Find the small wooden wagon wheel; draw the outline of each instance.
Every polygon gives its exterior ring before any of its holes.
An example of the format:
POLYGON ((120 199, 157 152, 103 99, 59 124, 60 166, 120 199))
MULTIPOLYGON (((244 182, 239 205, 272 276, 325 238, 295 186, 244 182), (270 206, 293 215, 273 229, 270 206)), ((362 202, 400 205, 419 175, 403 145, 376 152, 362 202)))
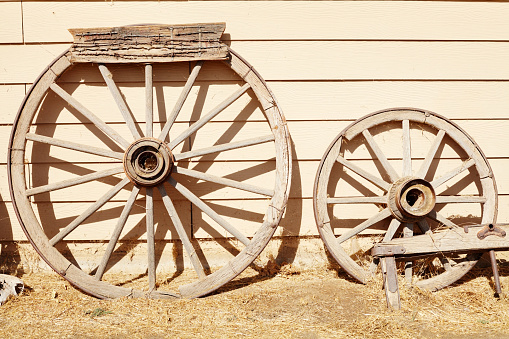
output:
POLYGON ((54 61, 38 78, 26 96, 14 124, 9 147, 8 171, 12 198, 19 220, 28 238, 45 261, 57 272, 77 287, 97 297, 146 296, 157 298, 202 296, 229 282, 251 264, 267 244, 279 223, 286 205, 290 183, 291 153, 286 122, 272 94, 259 74, 242 58, 219 40, 225 27, 224 23, 183 25, 150 25, 71 30, 75 38, 73 46, 54 61), (145 288, 131 288, 104 279, 125 232, 125 228, 133 214, 140 215, 137 232, 145 234, 146 240, 135 237, 146 249, 146 265, 139 274, 148 276, 145 288), (174 260, 187 260, 196 272, 194 281, 169 286, 157 275, 156 232, 171 231, 184 251, 173 250, 174 260), (198 213, 221 244, 232 258, 217 269, 209 265, 208 251, 210 240, 203 245, 193 239, 189 218, 183 219, 183 204, 198 213), (105 241, 97 241, 96 259, 88 269, 69 256, 69 243, 73 243, 73 231, 86 230, 92 220, 99 220, 101 227, 87 232, 106 232, 105 241), (215 103, 201 114, 200 107, 206 99, 199 96, 212 88, 215 78, 209 74, 203 85, 196 82, 200 70, 208 65, 208 70, 225 68, 229 81, 220 80, 218 86, 227 82, 229 87, 218 94, 215 103), (249 214, 257 227, 253 229, 233 225, 243 214, 242 207, 225 206, 230 215, 216 211, 232 192, 245 192, 237 201, 253 198, 260 210, 249 214), (57 216, 46 217, 53 210, 51 197, 71 189, 83 196, 80 209, 62 222, 57 216), (172 75, 180 69, 189 70, 181 79, 168 85, 177 94, 171 98, 158 94, 159 101, 173 101, 171 111, 155 110, 154 93, 163 87, 155 84, 163 73, 172 75), (73 77, 85 83, 90 75, 94 79, 89 88, 103 91, 106 97, 96 94, 87 97, 87 103, 99 109, 90 109, 73 95, 74 89, 65 84, 64 77, 73 77), (129 90, 137 85, 121 88, 117 79, 134 70, 141 75, 138 84, 144 104, 138 111, 130 107, 129 90), (224 160, 226 155, 242 151, 246 159, 253 159, 251 152, 259 157, 262 146, 262 164, 253 171, 249 167, 235 173, 235 161, 224 160), (56 114, 45 103, 59 101, 74 120, 68 122, 61 112, 50 118, 49 126, 45 117, 56 114), (255 121, 259 135, 247 132, 248 137, 240 137, 242 129, 251 125, 249 113, 253 111, 261 113, 255 121), (210 204, 200 196, 218 190, 227 190, 226 198, 210 204), (194 85, 202 103, 189 104, 187 116, 182 112, 194 85), (50 167, 44 184, 36 175, 41 166, 50 167), (205 172, 216 164, 223 166, 224 176, 205 172), (255 175, 270 179, 256 185, 245 181, 255 175), (73 168, 71 172, 52 176, 52 166, 56 168, 73 168), (102 159, 101 170, 94 171, 87 167, 98 158, 102 159), (199 134, 208 128, 209 132, 198 146, 199 134), (117 198, 117 209, 103 210, 117 198), (49 203, 38 204, 38 197, 49 197, 49 203), (233 118, 220 118, 223 111, 229 111, 233 118), (217 137, 210 133, 226 125, 217 137), (112 222, 102 219, 114 214, 112 222), (239 97, 248 103, 239 105, 239 97), (105 104, 110 99, 113 109, 105 104), (206 184, 205 194, 199 189, 206 184), (99 112, 104 102, 105 112, 99 112))
MULTIPOLYGON (((372 260, 369 250, 375 242, 386 242, 395 237, 404 237, 431 232, 443 227, 456 228, 470 222, 493 223, 497 212, 497 193, 494 177, 486 158, 475 142, 455 124, 440 115, 424 110, 403 108, 379 111, 359 119, 343 130, 325 152, 316 175, 314 193, 314 210, 319 232, 328 250, 342 268, 362 283, 376 271, 379 262, 372 260)), ((445 287, 463 276, 478 260, 479 254, 448 257, 436 252, 435 257, 405 263, 405 278, 420 287, 434 290, 445 287)))

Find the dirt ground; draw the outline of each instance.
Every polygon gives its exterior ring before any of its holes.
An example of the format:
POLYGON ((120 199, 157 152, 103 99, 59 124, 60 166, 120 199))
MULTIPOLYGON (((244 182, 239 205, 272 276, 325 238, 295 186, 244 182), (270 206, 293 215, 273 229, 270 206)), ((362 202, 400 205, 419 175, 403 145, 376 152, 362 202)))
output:
MULTIPOLYGON (((11 299, 0 308, 0 325, 3 337, 119 338, 128 336, 132 338, 235 338, 239 337, 258 338, 443 338, 509 338, 509 300, 495 298, 490 269, 476 269, 455 286, 433 293, 416 289, 402 288, 402 311, 387 311, 380 279, 375 279, 367 285, 356 283, 335 268, 298 272, 288 265, 263 272, 257 272, 250 269, 213 295, 193 300, 161 300, 135 299, 99 300, 84 294, 54 273, 32 273, 21 276, 27 287, 21 296, 11 299)), ((509 266, 501 266, 502 284, 509 287, 509 266)))

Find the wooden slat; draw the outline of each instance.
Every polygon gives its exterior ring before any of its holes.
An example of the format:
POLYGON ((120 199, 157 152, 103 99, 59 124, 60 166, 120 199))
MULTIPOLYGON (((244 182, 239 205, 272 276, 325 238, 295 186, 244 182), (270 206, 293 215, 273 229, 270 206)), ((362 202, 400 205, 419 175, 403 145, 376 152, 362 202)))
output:
POLYGON ((22 9, 21 2, 0 2, 0 13, 2 13, 2 20, 0 20, 0 43, 23 43, 22 20, 22 9))
POLYGON ((231 39, 373 39, 460 40, 508 40, 509 28, 507 21, 508 6, 504 3, 470 2, 456 2, 352 1, 322 2, 318 1, 286 2, 238 2, 234 1, 185 3, 160 1, 151 3, 139 1, 115 1, 114 6, 107 2, 59 2, 37 1, 24 4, 24 26, 27 41, 36 42, 72 41, 70 34, 66 30, 70 27, 95 27, 116 26, 142 22, 186 23, 199 22, 213 22, 219 18, 227 22, 226 32, 231 34, 231 39), (300 25, 294 23, 306 23, 300 25))
MULTIPOLYGON (((364 115, 383 108, 408 106, 428 109, 454 120, 486 119, 489 109, 489 119, 509 119, 509 95, 509 82, 481 82, 477 81, 425 82, 407 81, 327 82, 323 81, 309 82, 285 82, 271 81, 269 85, 274 92, 283 110, 288 121, 339 120, 353 121, 364 115)), ((193 113, 196 100, 203 103, 203 112, 209 111, 223 99, 234 91, 239 81, 197 81, 190 93, 182 111, 177 118, 178 122, 198 119, 193 113)), ((154 78, 167 77, 169 81, 157 81, 157 90, 154 94, 154 107, 156 123, 164 119, 172 109, 186 81, 170 81, 171 77, 182 71, 172 68, 161 70, 159 65, 154 65, 154 78)), ((60 86, 93 112, 117 112, 115 102, 111 100, 106 86, 95 83, 89 85, 59 82, 60 86), (97 101, 97 96, 106 99, 97 101)), ((145 121, 143 113, 145 109, 143 75, 138 68, 129 67, 123 72, 118 69, 112 70, 116 81, 119 77, 123 82, 118 83, 137 121, 141 122, 145 121), (126 81, 130 73, 132 82, 126 81)), ((263 115, 249 96, 243 96, 221 113, 216 120, 264 120, 263 115), (240 114, 245 109, 246 113, 240 114)), ((7 105, 5 114, 0 115, 1 123, 11 123, 24 95, 24 85, 0 86, 0 100, 7 105)), ((52 99, 52 103, 46 101, 44 115, 38 117, 37 122, 46 122, 75 123, 80 121, 62 107, 60 100, 52 99)), ((96 67, 90 67, 89 72, 78 72, 74 81, 78 81, 83 77, 100 83, 101 77, 96 67)), ((119 122, 123 121, 119 113, 101 116, 105 122, 119 122)), ((76 66, 73 71, 81 68, 76 66)))
POLYGON ((12 124, 15 118, 18 109, 22 101, 25 94, 25 85, 0 85, 0 101, 2 104, 2 112, 0 115, 0 124, 12 124))
MULTIPOLYGON (((509 56, 509 45, 501 43, 483 42, 414 42, 380 41, 359 42, 355 41, 240 41, 232 43, 232 48, 255 66, 265 80, 432 80, 494 80, 509 79, 509 69, 504 65, 509 56), (315 62, 308 62, 315 59, 318 54, 320 57, 319 68, 315 62)), ((27 83, 33 81, 36 77, 54 58, 68 47, 68 43, 51 45, 0 45, 0 63, 5 66, 0 81, 4 83, 27 83)), ((208 72, 202 71, 199 80, 217 79, 217 72, 208 72)))

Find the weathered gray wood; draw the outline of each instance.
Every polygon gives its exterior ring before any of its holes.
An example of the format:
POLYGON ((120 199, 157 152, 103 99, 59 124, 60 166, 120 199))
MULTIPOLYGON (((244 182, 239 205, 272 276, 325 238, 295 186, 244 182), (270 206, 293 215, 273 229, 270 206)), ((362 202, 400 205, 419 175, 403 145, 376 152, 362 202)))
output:
POLYGON ((204 278, 206 275, 202 265, 194 248, 188 236, 180 219, 176 210, 163 185, 156 186, 157 187, 162 197, 163 202, 182 243, 188 255, 197 274, 200 279, 204 278))
POLYGON ((80 144, 64 140, 57 139, 45 136, 35 134, 31 133, 26 133, 26 139, 33 141, 52 145, 64 148, 70 149, 87 153, 106 157, 116 159, 123 160, 123 153, 99 148, 92 146, 80 144))
POLYGON ((384 219, 388 218, 391 214, 390 209, 386 208, 381 211, 363 222, 350 230, 346 232, 336 239, 339 244, 340 244, 354 236, 358 234, 367 228, 384 219))
POLYGON ((429 170, 431 164, 442 141, 444 136, 445 136, 445 132, 444 130, 440 130, 434 140, 424 161, 421 165, 417 173, 416 174, 417 177, 421 178, 425 178, 429 170))
MULTIPOLYGON (((357 262, 355 258, 350 256, 347 245, 341 246, 339 240, 343 235, 338 238, 331 236, 335 232, 331 229, 330 218, 341 219, 341 215, 328 215, 342 209, 333 209, 327 208, 327 204, 338 198, 337 202, 348 202, 361 204, 362 201, 350 200, 351 196, 342 196, 336 192, 334 198, 327 198, 330 174, 332 169, 330 156, 341 162, 344 158, 343 154, 348 148, 350 140, 357 148, 359 144, 357 137, 364 135, 361 141, 368 147, 374 149, 369 143, 371 139, 366 131, 383 130, 382 125, 390 127, 399 122, 402 124, 403 135, 402 142, 404 148, 403 152, 404 174, 412 175, 411 143, 410 128, 419 128, 421 124, 426 128, 433 128, 436 132, 436 136, 421 167, 415 173, 426 176, 432 161, 436 160, 437 152, 446 136, 461 150, 458 154, 465 161, 463 165, 435 180, 434 184, 441 184, 454 177, 459 173, 467 168, 475 165, 475 170, 471 169, 472 173, 480 178, 481 186, 479 193, 472 196, 437 196, 437 204, 457 204, 461 203, 480 204, 482 211, 482 217, 483 223, 492 223, 496 215, 496 189, 491 169, 486 159, 475 142, 462 130, 458 126, 437 114, 427 111, 409 108, 400 109, 396 108, 373 113, 360 119, 343 130, 334 141, 325 154, 318 171, 315 183, 314 201, 315 213, 319 232, 330 253, 346 271, 360 281, 365 282, 367 277, 376 267, 376 263, 372 262, 368 270, 364 263, 357 262)), ((469 255, 460 261, 451 263, 451 269, 438 275, 415 281, 416 285, 420 287, 433 290, 442 288, 459 279, 473 266, 478 259, 478 255, 469 255)), ((434 219, 450 228, 460 229, 454 223, 439 213, 433 212, 426 217, 434 219)), ((428 234, 433 233, 425 219, 420 219, 418 224, 422 232, 428 234)), ((393 237, 399 222, 393 221, 384 237, 387 239, 393 237)), ((377 177, 377 173, 367 171, 367 175, 356 173, 365 178, 370 175, 377 177)), ((351 233, 349 229, 345 234, 350 237, 351 233)), ((457 214, 462 214, 460 209, 457 214)), ((350 162, 355 165, 355 161, 350 162)))
POLYGON ((219 40, 225 28, 225 23, 200 23, 196 24, 176 25, 147 25, 116 27, 70 29, 69 31, 73 34, 74 42, 71 50, 73 62, 79 62, 110 63, 115 62, 130 63, 153 62, 165 62, 203 60, 219 60, 226 59, 228 55, 228 47, 219 40))
MULTIPOLYGON (((413 272, 412 274, 413 269, 412 265, 412 261, 406 261, 405 264, 405 280, 407 285, 411 287, 413 272)), ((403 232, 403 237, 407 238, 413 236, 413 230, 414 224, 412 223, 404 223, 403 232)))
POLYGON ((336 197, 328 198, 326 200, 327 204, 386 204, 387 202, 387 196, 379 196, 375 197, 348 197, 334 198, 336 197))
POLYGON ((56 235, 48 242, 53 246, 60 241, 77 227, 108 201, 120 191, 124 187, 131 181, 126 177, 116 185, 113 187, 105 194, 88 208, 68 225, 64 228, 56 235))
POLYGON ((61 189, 88 182, 109 176, 120 173, 124 172, 124 167, 117 167, 110 169, 96 172, 74 178, 53 183, 32 188, 26 190, 26 195, 29 196, 42 193, 56 190, 61 189))
POLYGON ((150 293, 155 289, 156 285, 156 274, 155 251, 155 240, 154 217, 153 194, 153 187, 146 187, 146 216, 147 238, 148 269, 148 274, 149 284, 148 289, 150 293))
POLYGON ((181 93, 164 126, 159 136, 159 140, 165 140, 173 124, 181 110, 199 73, 201 69, 203 64, 203 60, 199 60, 193 68, 193 70, 189 76, 184 87, 181 92, 181 93))
MULTIPOLYGON (((477 233, 483 228, 481 226, 477 227, 470 227, 467 234, 462 228, 438 231, 431 234, 417 235, 407 238, 400 238, 394 239, 387 243, 375 245, 380 246, 400 245, 404 247, 406 251, 401 257, 412 256, 418 256, 427 254, 464 252, 482 250, 482 251, 491 250, 500 250, 509 248, 507 237, 501 237, 493 235, 489 236, 482 241, 477 237, 477 233)), ((509 225, 499 225, 499 227, 509 234, 509 225)))
POLYGON ((183 167, 173 166, 173 172, 181 174, 195 178, 207 181, 212 182, 246 191, 255 193, 271 197, 274 195, 274 190, 270 189, 267 189, 229 179, 220 177, 213 175, 189 169, 183 167))
POLYGON ((471 167, 475 165, 475 160, 473 159, 467 159, 463 164, 439 177, 440 178, 434 179, 431 183, 431 185, 436 189, 449 180, 471 167))
POLYGON ((384 257, 380 259, 384 282, 384 288, 386 296, 387 306, 391 309, 398 310, 401 308, 399 291, 397 278, 396 265, 394 257, 384 257))
POLYGON ((391 185, 383 180, 377 177, 362 169, 356 165, 342 157, 343 156, 338 156, 337 161, 357 174, 371 182, 380 188, 386 191, 390 189, 391 185))
POLYGON ((401 222, 394 218, 395 219, 392 219, 386 232, 382 241, 383 242, 387 242, 391 240, 394 236, 399 228, 401 224, 401 222))
POLYGON ((246 147, 263 143, 273 141, 275 140, 274 135, 270 134, 271 135, 262 136, 235 142, 218 145, 186 152, 175 154, 175 160, 177 161, 191 158, 220 152, 235 149, 246 147))
POLYGON ((403 165, 402 176, 404 177, 412 175, 412 164, 411 149, 410 126, 410 121, 405 119, 402 123, 403 133, 403 165))
POLYGON ((211 208, 184 186, 177 182, 174 178, 170 177, 168 181, 171 185, 192 203, 205 213, 219 225, 231 234, 246 246, 250 243, 250 240, 243 234, 228 222, 220 216, 211 208))
MULTIPOLYGON (((276 168, 275 175, 274 196, 270 199, 266 199, 267 205, 263 221, 246 248, 218 270, 197 280, 191 284, 180 286, 181 296, 188 297, 196 297, 209 293, 231 280, 246 268, 264 248, 273 234, 284 212, 290 188, 291 160, 290 140, 286 122, 278 107, 275 99, 258 73, 247 63, 235 53, 223 45, 230 55, 225 64, 238 74, 251 88, 267 120, 268 133, 273 133, 275 153, 268 154, 268 160, 275 160, 276 168)), ((56 270, 72 283, 91 294, 101 298, 107 298, 135 296, 136 297, 147 296, 147 292, 113 285, 103 281, 98 281, 67 260, 60 251, 60 246, 53 246, 46 234, 47 224, 41 225, 36 214, 40 212, 33 208, 26 197, 25 190, 28 180, 24 172, 24 152, 26 141, 25 137, 31 126, 35 115, 50 86, 54 84, 59 75, 71 66, 69 54, 57 60, 34 86, 19 117, 15 122, 16 132, 9 149, 11 162, 9 169, 13 182, 13 187, 21 187, 15 191, 13 200, 19 210, 21 223, 27 226, 27 235, 47 262, 56 270)), ((164 291, 150 291, 150 282, 148 296, 155 298, 176 298, 176 294, 164 291)), ((120 60, 107 57, 96 61, 99 65, 120 60)), ((153 63, 155 58, 145 61, 141 58, 134 57, 132 61, 153 63)), ((129 142, 119 143, 124 148, 129 146, 129 142)), ((208 254, 205 247, 203 253, 207 259, 208 254)), ((208 57, 202 56, 199 60, 206 60, 208 57)))
POLYGON ((146 109, 145 113, 146 127, 146 137, 153 137, 153 68, 152 64, 146 64, 145 67, 145 98, 146 102, 145 105, 146 109))
POLYGON ((174 139, 170 141, 169 145, 170 149, 173 149, 188 137, 194 133, 230 105, 243 95, 251 86, 248 82, 209 112, 206 116, 202 117, 187 129, 174 139))
POLYGON ((121 113, 131 133, 135 139, 139 139, 141 137, 136 128, 133 118, 129 109, 121 93, 113 79, 113 76, 106 66, 102 64, 99 64, 99 69, 121 113))
POLYGON ((98 267, 96 271, 95 277, 97 280, 101 280, 106 268, 108 262, 111 256, 120 237, 122 231, 126 223, 128 217, 133 206, 140 189, 139 187, 133 185, 133 189, 130 196, 125 205, 114 229, 111 237, 104 254, 98 267))
POLYGON ((399 179, 399 176, 392 166, 388 161, 385 155, 380 148, 369 131, 369 130, 365 129, 362 133, 372 150, 373 151, 385 170, 393 182, 399 179))
POLYGON ((447 227, 452 228, 458 228, 460 227, 453 222, 448 219, 438 212, 434 211, 431 211, 427 216, 433 220, 434 220, 447 227))
POLYGON ((126 140, 94 114, 90 111, 84 106, 71 96, 68 93, 55 83, 50 84, 50 89, 58 95, 90 121, 100 130, 113 140, 117 142, 120 145, 126 148, 131 144, 126 140))

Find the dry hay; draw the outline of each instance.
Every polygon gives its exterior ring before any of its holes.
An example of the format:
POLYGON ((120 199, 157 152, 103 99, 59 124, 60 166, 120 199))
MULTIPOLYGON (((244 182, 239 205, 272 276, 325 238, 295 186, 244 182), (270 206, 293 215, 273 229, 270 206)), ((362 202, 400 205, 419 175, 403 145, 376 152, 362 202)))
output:
MULTIPOLYGON (((21 276, 29 288, 18 298, 12 299, 0 308, 0 325, 4 337, 111 337, 158 338, 168 337, 191 338, 197 337, 218 338, 252 337, 261 338, 461 338, 509 338, 509 302, 494 298, 490 269, 476 269, 455 286, 433 293, 415 289, 401 288, 402 310, 397 312, 387 310, 380 279, 375 279, 364 287, 333 269, 325 269, 297 272, 289 264, 281 267, 272 262, 262 271, 247 270, 239 277, 213 295, 195 300, 159 300, 137 299, 98 300, 80 292, 54 273, 32 273, 21 276)), ((509 287, 509 266, 501 266, 502 285, 509 287)))

